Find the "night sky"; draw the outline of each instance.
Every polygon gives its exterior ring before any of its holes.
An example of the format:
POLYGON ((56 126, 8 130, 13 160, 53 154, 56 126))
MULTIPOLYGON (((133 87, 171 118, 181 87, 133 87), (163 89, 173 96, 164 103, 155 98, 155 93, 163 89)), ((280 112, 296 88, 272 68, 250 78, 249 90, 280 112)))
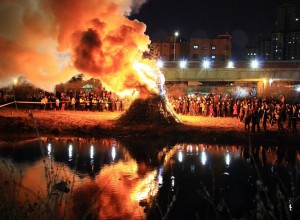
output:
MULTIPOLYGON (((232 36, 233 56, 241 51, 241 49, 247 46, 255 46, 256 35, 261 34, 268 36, 275 29, 275 25, 277 13, 277 7, 279 0, 149 0, 143 5, 138 13, 131 16, 131 20, 135 18, 147 25, 147 29, 146 34, 150 36, 151 41, 165 40, 166 35, 179 31, 182 38, 188 40, 192 37, 203 37, 214 38, 218 35, 228 32, 232 36)), ((296 8, 296 13, 299 17, 300 7, 300 0, 295 0, 296 8)))

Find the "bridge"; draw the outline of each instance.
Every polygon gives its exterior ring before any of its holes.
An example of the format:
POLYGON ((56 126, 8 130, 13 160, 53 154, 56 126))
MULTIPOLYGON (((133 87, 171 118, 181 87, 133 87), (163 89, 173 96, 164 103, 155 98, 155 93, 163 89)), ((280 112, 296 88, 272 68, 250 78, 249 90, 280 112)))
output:
POLYGON ((210 81, 214 82, 219 81, 238 82, 236 81, 253 82, 257 82, 266 80, 279 81, 296 82, 300 82, 300 61, 263 62, 259 64, 256 68, 252 68, 249 62, 236 62, 233 66, 229 68, 226 62, 212 62, 209 68, 203 68, 201 62, 186 62, 185 66, 180 66, 180 62, 168 61, 170 62, 165 62, 162 71, 165 76, 166 81, 181 82, 195 81, 200 82, 210 81))
POLYGON ((255 68, 251 67, 251 62, 238 62, 229 67, 227 62, 212 62, 209 67, 205 68, 202 67, 202 62, 190 62, 182 63, 174 61, 164 62, 162 69, 161 70, 164 75, 167 82, 186 82, 190 85, 201 85, 210 82, 224 82, 237 85, 242 84, 250 87, 254 84, 258 91, 262 92, 270 86, 276 81, 279 82, 285 82, 289 85, 295 85, 300 83, 300 61, 284 61, 260 62, 255 68))

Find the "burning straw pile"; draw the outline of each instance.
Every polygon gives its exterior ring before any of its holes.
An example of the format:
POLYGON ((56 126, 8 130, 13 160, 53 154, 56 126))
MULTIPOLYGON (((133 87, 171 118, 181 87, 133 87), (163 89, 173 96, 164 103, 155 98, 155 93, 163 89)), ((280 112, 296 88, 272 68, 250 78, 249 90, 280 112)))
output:
POLYGON ((128 125, 132 124, 141 125, 141 124, 146 125, 157 124, 166 125, 170 125, 179 124, 180 121, 170 108, 167 103, 165 96, 154 95, 143 99, 140 98, 135 100, 124 114, 120 116, 118 120, 119 124, 124 125, 128 125))

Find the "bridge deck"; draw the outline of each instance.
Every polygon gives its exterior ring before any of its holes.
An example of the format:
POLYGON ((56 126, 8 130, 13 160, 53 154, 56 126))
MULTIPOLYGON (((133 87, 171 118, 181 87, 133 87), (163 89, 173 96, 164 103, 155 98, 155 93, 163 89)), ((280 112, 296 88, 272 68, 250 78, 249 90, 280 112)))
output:
POLYGON ((249 62, 239 62, 235 64, 235 68, 226 68, 226 62, 216 62, 212 63, 211 67, 206 69, 202 68, 200 62, 188 62, 186 68, 180 68, 178 62, 166 62, 162 70, 163 74, 165 75, 166 81, 261 81, 265 79, 269 79, 283 81, 300 81, 300 61, 295 61, 291 62, 265 62, 260 64, 259 68, 251 69, 249 62))

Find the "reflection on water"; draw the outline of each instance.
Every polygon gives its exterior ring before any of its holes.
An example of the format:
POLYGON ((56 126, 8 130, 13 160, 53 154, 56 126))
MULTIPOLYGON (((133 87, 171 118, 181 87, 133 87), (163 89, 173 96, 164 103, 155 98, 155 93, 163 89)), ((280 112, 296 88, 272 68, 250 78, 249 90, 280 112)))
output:
POLYGON ((38 199, 48 200, 50 195, 56 195, 64 191, 57 187, 62 185, 70 189, 70 193, 62 193, 64 202, 58 209, 58 215, 63 215, 70 219, 161 219, 165 217, 172 219, 251 218, 263 218, 281 215, 298 216, 300 207, 299 203, 300 157, 299 149, 291 146, 228 146, 197 144, 179 144, 169 147, 157 148, 156 154, 148 154, 146 148, 144 160, 133 158, 137 150, 130 145, 126 146, 114 139, 52 138, 42 138, 42 146, 47 154, 41 154, 38 140, 31 140, 10 143, 1 141, 0 150, 0 157, 3 162, 0 165, 0 173, 2 181, 1 190, 5 188, 12 178, 22 186, 17 197, 24 201, 28 198, 34 205, 38 199))
POLYGON ((196 144, 177 144, 170 151, 159 155, 166 158, 173 158, 164 165, 164 173, 158 182, 162 183, 157 198, 158 204, 149 216, 152 219, 160 219, 166 215, 171 219, 213 219, 218 217, 222 219, 243 218, 259 218, 264 219, 279 216, 283 218, 299 216, 300 203, 299 198, 300 193, 299 190, 300 183, 299 150, 295 147, 276 147, 254 146, 249 147, 239 146, 227 146, 196 144))

